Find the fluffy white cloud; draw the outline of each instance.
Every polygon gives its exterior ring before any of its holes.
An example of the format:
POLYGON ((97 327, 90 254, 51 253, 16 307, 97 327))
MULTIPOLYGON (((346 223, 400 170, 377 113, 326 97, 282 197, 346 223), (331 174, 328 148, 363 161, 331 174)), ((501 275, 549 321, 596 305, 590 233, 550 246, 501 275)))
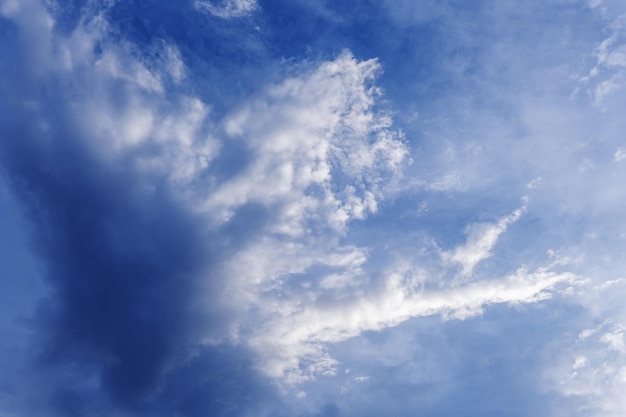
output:
MULTIPOLYGON (((377 210, 378 201, 384 197, 386 184, 401 176, 401 168, 409 159, 400 134, 391 130, 389 115, 377 109, 376 100, 380 93, 373 82, 380 65, 374 60, 360 62, 346 51, 333 61, 323 62, 313 68, 273 86, 225 119, 224 128, 230 139, 243 145, 248 163, 209 192, 197 209, 210 220, 214 227, 228 227, 243 207, 258 205, 269 213, 261 236, 250 240, 219 267, 220 274, 231 278, 226 290, 227 299, 246 310, 254 310, 254 317, 241 312, 231 338, 247 344, 247 337, 263 363, 278 360, 267 355, 279 354, 296 369, 302 361, 308 360, 307 376, 332 372, 334 362, 320 345, 298 344, 299 353, 292 349, 268 350, 266 336, 256 334, 259 320, 266 325, 300 310, 299 303, 314 303, 323 298, 350 294, 366 283, 362 268, 367 259, 367 249, 340 243, 350 224, 377 210)), ((273 371, 263 364, 263 369, 274 377, 288 377, 273 371)), ((281 359, 279 367, 288 366, 281 359)))
POLYGON ((388 116, 375 110, 374 101, 379 92, 372 83, 379 66, 375 60, 359 62, 347 52, 333 61, 323 63, 308 73, 284 81, 280 84, 269 88, 265 95, 244 106, 225 121, 225 130, 234 140, 243 142, 252 162, 241 172, 216 188, 207 198, 202 207, 206 212, 219 213, 218 222, 228 221, 236 209, 248 203, 259 203, 272 208, 278 217, 273 231, 294 237, 316 232, 311 228, 325 227, 338 232, 344 231, 349 220, 364 218, 368 212, 376 212, 382 184, 389 177, 399 173, 400 166, 407 158, 407 151, 397 134, 390 130, 390 120, 388 116))

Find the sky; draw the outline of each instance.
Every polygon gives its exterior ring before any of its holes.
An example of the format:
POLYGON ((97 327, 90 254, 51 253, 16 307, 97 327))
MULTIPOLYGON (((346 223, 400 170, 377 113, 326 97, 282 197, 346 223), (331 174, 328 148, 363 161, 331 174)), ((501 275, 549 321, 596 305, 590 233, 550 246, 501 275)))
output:
POLYGON ((0 0, 0 417, 112 416, 197 417, 337 417, 341 416, 620 417, 626 415, 626 215, 626 3, 619 0, 475 0, 180 0, 0 0))

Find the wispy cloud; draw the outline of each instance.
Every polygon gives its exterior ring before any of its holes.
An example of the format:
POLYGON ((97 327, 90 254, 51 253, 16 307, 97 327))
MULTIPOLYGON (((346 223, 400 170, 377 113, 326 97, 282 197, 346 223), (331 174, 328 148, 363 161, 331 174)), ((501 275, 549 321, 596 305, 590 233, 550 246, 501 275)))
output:
POLYGON ((470 275, 477 264, 483 260, 491 256, 491 251, 496 244, 499 236, 503 233, 510 224, 516 222, 522 215, 526 209, 526 204, 509 215, 502 218, 495 223, 484 223, 472 224, 467 227, 465 231, 467 238, 466 243, 449 252, 442 252, 442 258, 446 261, 457 264, 461 267, 461 273, 464 275, 470 275))
POLYGON ((255 11, 258 7, 256 0, 219 0, 215 1, 211 0, 197 0, 195 3, 195 7, 199 10, 208 12, 215 16, 227 19, 238 18, 244 17, 255 11))
POLYGON ((558 285, 575 282, 576 277, 566 273, 557 273, 542 269, 532 272, 521 269, 509 277, 438 290, 424 290, 414 279, 399 272, 390 274, 385 280, 383 286, 376 291, 368 292, 361 296, 324 300, 323 296, 307 304, 300 302, 283 312, 282 317, 273 317, 252 340, 251 345, 263 355, 261 369, 274 377, 285 378, 287 382, 300 382, 319 375, 334 374, 337 363, 327 354, 324 344, 341 342, 367 331, 376 331, 395 326, 411 318, 438 315, 453 319, 465 319, 482 313, 484 307, 494 304, 508 304, 531 303, 550 298, 552 292, 558 285))

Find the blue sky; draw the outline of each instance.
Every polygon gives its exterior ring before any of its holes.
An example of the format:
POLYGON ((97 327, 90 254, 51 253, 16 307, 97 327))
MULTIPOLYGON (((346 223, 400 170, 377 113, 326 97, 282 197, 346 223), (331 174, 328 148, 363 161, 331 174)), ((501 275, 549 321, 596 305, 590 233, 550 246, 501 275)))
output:
POLYGON ((21 416, 479 416, 622 417, 626 412, 626 311, 622 300, 625 290, 626 184, 626 4, 614 0, 492 1, 352 1, 197 0, 193 1, 0 0, 0 417, 21 416))

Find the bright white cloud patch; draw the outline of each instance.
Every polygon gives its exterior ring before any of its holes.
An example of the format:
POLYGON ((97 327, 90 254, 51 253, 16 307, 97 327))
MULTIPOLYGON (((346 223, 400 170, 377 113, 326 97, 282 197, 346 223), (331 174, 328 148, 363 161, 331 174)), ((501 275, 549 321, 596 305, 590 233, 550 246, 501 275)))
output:
POLYGON ((208 197, 202 208, 212 213, 219 212, 219 221, 227 221, 238 207, 250 203, 259 203, 273 208, 278 217, 273 231, 294 237, 313 233, 322 226, 341 233, 350 220, 364 218, 368 212, 375 212, 384 182, 400 172, 401 164, 407 160, 407 151, 397 134, 390 129, 391 118, 375 109, 375 100, 379 92, 372 83, 379 66, 375 60, 359 62, 349 53, 345 53, 334 61, 322 63, 319 67, 299 77, 288 79, 278 85, 269 88, 264 97, 255 100, 225 120, 225 130, 234 140, 243 142, 252 162, 236 176, 219 185, 208 197))
MULTIPOLYGON (((387 114, 377 109, 376 100, 381 93, 372 82, 380 67, 375 60, 359 62, 346 51, 334 61, 324 62, 315 68, 268 88, 263 95, 254 99, 225 120, 224 125, 230 141, 243 143, 251 161, 234 175, 216 186, 199 207, 200 211, 213 220, 215 228, 237 220, 237 211, 248 205, 260 205, 271 213, 265 227, 268 234, 249 242, 245 248, 223 263, 220 271, 233 279, 228 289, 229 298, 254 307, 257 316, 240 319, 239 327, 256 327, 259 315, 269 327, 272 322, 299 309, 298 302, 313 302, 321 296, 348 294, 363 284, 363 265, 367 259, 367 249, 338 243, 351 223, 377 211, 378 200, 384 196, 386 184, 399 178, 402 165, 408 160, 407 151, 398 133, 390 130, 390 119, 387 114), (311 268, 322 268, 326 273, 311 273, 311 268)), ((276 366, 286 368, 278 371, 262 366, 272 377, 288 377, 286 373, 301 373, 306 377, 331 371, 334 361, 318 348, 300 344, 295 350, 287 349, 279 354, 287 356, 276 366), (308 353, 313 355, 308 370, 300 371, 300 363, 308 353)), ((276 361, 263 337, 255 334, 252 344, 264 363, 276 361)))
POLYGON ((486 223, 472 224, 467 227, 465 232, 467 236, 467 242, 450 252, 443 252, 442 256, 444 260, 457 264, 461 267, 461 271, 463 275, 470 275, 477 264, 491 255, 491 251, 497 242, 498 238, 506 229, 511 224, 518 220, 524 212, 527 207, 523 206, 507 216, 494 223, 486 223))
POLYGON ((464 319, 478 315, 486 306, 503 303, 511 304, 530 303, 550 298, 552 292, 558 284, 573 283, 577 277, 570 274, 555 273, 544 269, 531 272, 521 269, 511 276, 496 280, 478 282, 460 287, 450 287, 435 291, 423 289, 423 277, 414 277, 411 271, 389 271, 381 288, 365 291, 363 295, 336 297, 331 294, 318 293, 317 298, 309 297, 309 302, 300 299, 271 318, 251 340, 251 345, 262 354, 261 368, 270 375, 291 382, 299 382, 320 375, 335 375, 337 362, 326 353, 325 344, 340 342, 359 335, 366 331, 376 331, 395 326, 411 318, 438 315, 454 319, 464 319))

